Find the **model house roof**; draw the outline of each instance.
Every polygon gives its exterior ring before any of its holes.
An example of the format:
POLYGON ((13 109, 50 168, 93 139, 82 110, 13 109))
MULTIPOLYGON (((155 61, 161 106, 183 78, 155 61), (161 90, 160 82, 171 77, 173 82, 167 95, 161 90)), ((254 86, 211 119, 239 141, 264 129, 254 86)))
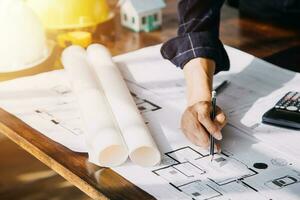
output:
POLYGON ((164 8, 166 5, 164 1, 165 0, 125 0, 124 3, 130 3, 137 12, 140 13, 149 11, 159 9, 164 8))

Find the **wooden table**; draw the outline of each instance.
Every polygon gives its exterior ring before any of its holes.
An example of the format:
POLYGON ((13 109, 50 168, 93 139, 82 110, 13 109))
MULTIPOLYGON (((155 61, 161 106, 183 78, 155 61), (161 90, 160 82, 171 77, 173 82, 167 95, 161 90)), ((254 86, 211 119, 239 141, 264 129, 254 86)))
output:
MULTIPOLYGON (((98 167, 87 162, 87 154, 82 154, 73 152, 61 145, 51 140, 0 108, 0 132, 9 138, 42 162, 58 173, 91 197, 95 199, 114 199, 118 200, 123 199, 154 199, 153 197, 126 180, 110 169, 98 167)), ((221 38, 225 44, 235 47, 261 58, 270 56, 277 52, 300 44, 300 31, 294 28, 281 27, 245 18, 240 18, 237 10, 224 5, 222 16, 221 38)), ((124 53, 144 47, 160 43, 175 35, 177 26, 176 5, 176 1, 168 0, 168 5, 164 12, 164 24, 161 30, 150 33, 134 33, 120 26, 118 13, 115 18, 100 26, 98 28, 94 35, 94 42, 99 42, 106 45, 110 49, 114 55, 124 53)), ((20 76, 29 75, 60 68, 59 57, 61 52, 61 48, 55 48, 54 52, 50 59, 44 63, 32 69, 16 73, 0 74, 0 81, 11 79, 20 76)), ((292 62, 287 58, 293 69, 299 70, 299 66, 294 65, 294 63, 300 63, 298 56, 295 56, 298 62, 292 62)), ((271 62, 273 57, 268 57, 271 62)))

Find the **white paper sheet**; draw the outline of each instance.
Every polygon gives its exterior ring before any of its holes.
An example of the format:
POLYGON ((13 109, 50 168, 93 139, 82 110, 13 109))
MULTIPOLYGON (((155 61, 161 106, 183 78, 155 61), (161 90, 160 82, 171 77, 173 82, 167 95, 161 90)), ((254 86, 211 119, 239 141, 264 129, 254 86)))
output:
POLYGON ((256 178, 252 177, 248 179, 245 180, 246 183, 256 188, 267 198, 272 199, 274 195, 276 195, 278 200, 279 199, 284 199, 288 200, 293 199, 299 199, 299 192, 300 172, 296 170, 291 170, 284 168, 286 169, 277 169, 266 172, 259 174, 256 178))
MULTIPOLYGON (((284 196, 288 199, 299 199, 300 191, 294 189, 289 193, 288 186, 285 190, 272 193, 269 197, 260 186, 261 179, 259 174, 271 172, 274 173, 272 177, 265 177, 262 181, 269 181, 269 179, 277 177, 276 170, 283 170, 291 173, 300 171, 299 161, 265 144, 246 134, 241 130, 230 123, 223 131, 224 138, 222 142, 222 154, 215 157, 216 162, 211 163, 210 158, 207 151, 193 145, 184 137, 179 128, 180 114, 181 108, 177 108, 163 101, 151 92, 140 87, 135 84, 128 84, 131 91, 140 95, 140 97, 162 108, 161 109, 144 113, 144 117, 158 145, 160 151, 164 153, 161 165, 153 168, 141 168, 130 163, 113 169, 130 181, 151 194, 158 199, 198 199, 202 200, 207 199, 237 200, 242 199, 280 199, 284 196), (262 163, 268 167, 265 169, 261 169, 255 168, 255 163, 262 163), (251 184, 246 181, 251 178, 251 184)), ((292 186, 300 189, 300 184, 297 182, 292 186)))
POLYGON ((102 87, 109 104, 120 129, 129 151, 130 158, 133 162, 142 166, 153 166, 158 164, 161 159, 160 153, 158 150, 149 130, 141 116, 137 107, 118 68, 116 67, 108 50, 103 46, 95 44, 88 47, 87 52, 87 56, 89 63, 101 84, 102 87))
POLYGON ((115 121, 109 105, 100 84, 97 84, 97 80, 93 75, 93 73, 90 68, 87 59, 86 51, 82 48, 77 46, 72 46, 63 51, 62 61, 73 89, 76 95, 82 116, 84 126, 86 142, 88 149, 89 157, 89 161, 101 166, 110 167, 119 165, 125 162, 128 156, 128 151, 118 126, 115 121))
POLYGON ((51 72, 4 82, 0 83, 0 106, 4 109, 15 115, 29 125, 51 139, 59 143, 76 152, 87 152, 87 147, 85 141, 84 133, 82 129, 80 113, 76 98, 72 92, 70 85, 63 70, 57 70, 52 72, 51 72))
MULTIPOLYGON (((290 136, 289 141, 283 141, 271 132, 269 138, 273 137, 281 146, 271 144, 265 145, 267 141, 261 142, 258 135, 264 134, 273 129, 270 127, 260 132, 255 132, 255 128, 261 125, 259 116, 266 111, 288 90, 299 88, 299 75, 272 67, 268 64, 233 48, 226 47, 230 57, 232 65, 230 72, 223 72, 217 75, 215 79, 219 82, 223 80, 231 80, 230 84, 218 97, 218 101, 228 114, 229 124, 223 131, 224 138, 222 144, 223 157, 230 162, 218 168, 205 163, 208 152, 193 145, 184 137, 180 130, 180 116, 185 107, 183 77, 181 71, 167 61, 161 59, 159 51, 160 46, 154 46, 114 58, 126 81, 143 116, 162 154, 162 163, 157 167, 143 168, 128 162, 124 166, 113 169, 127 179, 158 199, 168 200, 179 199, 208 199, 225 200, 244 199, 248 200, 273 199, 299 199, 300 193, 300 184, 297 180, 299 172, 299 156, 293 152, 300 152, 293 140, 294 136, 290 136), (263 163, 267 165, 267 169, 258 169, 254 167, 254 163, 263 163), (274 189, 274 182, 283 180, 282 187, 274 189), (216 176, 215 170, 223 170, 227 174, 216 176), (288 148, 291 143, 297 149, 291 153, 288 148), (228 170, 228 166, 233 166, 236 171, 228 170), (170 94, 163 97, 164 92, 170 94)), ((69 132, 61 130, 61 126, 49 122, 53 119, 57 120, 69 130, 79 130, 74 125, 78 120, 73 119, 78 110, 74 96, 70 90, 68 84, 64 79, 65 75, 61 70, 32 77, 6 82, 0 84, 0 106, 13 113, 51 138, 71 148, 76 149, 81 145, 80 150, 86 150, 86 146, 80 143, 81 134, 69 136, 69 132), (35 113, 36 107, 44 111, 40 113, 35 113), (26 116, 33 116, 28 121, 26 116), (60 112, 56 109, 62 108, 60 112)))
MULTIPOLYGON (((300 147, 298 143, 300 136, 299 132, 281 128, 277 128, 269 125, 265 125, 261 123, 262 115, 272 107, 273 107, 278 100, 289 91, 300 91, 300 75, 298 74, 275 66, 262 60, 258 59, 253 56, 230 47, 226 47, 231 63, 231 71, 218 73, 214 78, 214 84, 218 84, 225 80, 229 80, 230 84, 218 95, 218 105, 224 110, 228 117, 229 122, 233 124, 244 132, 257 138, 294 157, 300 157, 300 147)), ((170 62, 160 59, 159 46, 157 46, 136 51, 132 53, 119 56, 115 58, 115 60, 127 81, 140 87, 159 97, 170 105, 177 109, 181 114, 186 105, 186 101, 184 97, 185 85, 183 74, 181 70, 173 66, 170 62), (140 64, 140 60, 144 60, 143 65, 140 64)))

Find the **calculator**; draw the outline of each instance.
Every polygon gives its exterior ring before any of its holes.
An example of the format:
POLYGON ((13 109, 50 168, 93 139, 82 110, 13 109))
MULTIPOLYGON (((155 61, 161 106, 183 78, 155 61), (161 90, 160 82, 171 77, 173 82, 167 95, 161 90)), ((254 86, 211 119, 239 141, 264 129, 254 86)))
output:
POLYGON ((276 103, 274 107, 265 113, 262 118, 262 122, 268 124, 270 124, 283 127, 295 129, 300 129, 300 92, 290 91, 276 103))

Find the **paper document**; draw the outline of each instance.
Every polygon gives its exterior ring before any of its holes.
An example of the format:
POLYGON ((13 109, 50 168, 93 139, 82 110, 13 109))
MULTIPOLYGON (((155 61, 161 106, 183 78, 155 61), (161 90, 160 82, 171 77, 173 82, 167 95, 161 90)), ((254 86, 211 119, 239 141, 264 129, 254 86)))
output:
MULTIPOLYGON (((297 145, 298 136, 293 132, 261 124, 261 115, 274 105, 277 100, 289 90, 299 90, 296 83, 299 83, 299 75, 273 66, 252 56, 232 48, 226 47, 232 64, 230 72, 221 72, 215 78, 217 84, 228 79, 230 83, 218 96, 218 103, 228 115, 229 123, 223 131, 222 153, 214 158, 213 162, 209 161, 207 151, 193 145, 185 138, 180 129, 180 117, 186 106, 185 95, 185 84, 182 71, 167 61, 162 59, 159 50, 160 46, 154 46, 113 58, 123 75, 148 128, 162 155, 162 160, 160 165, 154 167, 144 168, 130 162, 112 169, 157 199, 168 200, 180 199, 199 200, 209 199, 218 200, 252 199, 261 200, 277 199, 298 200, 300 195, 300 188, 299 175, 300 171, 299 156, 300 149, 297 145), (287 134, 289 139, 283 139, 281 134, 287 134)), ((0 84, 0 103, 1 107, 14 114, 36 129, 52 139, 74 150, 87 151, 86 145, 82 143, 84 137, 80 122, 78 104, 64 73, 60 70, 32 77, 24 78, 6 82, 0 84)))
POLYGON ((76 152, 87 152, 87 147, 85 142, 84 132, 82 128, 82 122, 80 116, 80 112, 76 98, 71 90, 71 87, 67 78, 63 70, 55 71, 34 76, 21 78, 14 80, 3 82, 0 85, 0 107, 15 115, 29 125, 51 139, 59 143, 76 152))
POLYGON ((119 70, 112 60, 110 53, 104 46, 98 44, 94 44, 89 46, 87 50, 79 46, 71 46, 65 49, 62 55, 62 62, 64 66, 76 97, 82 114, 83 125, 90 161, 97 165, 108 167, 118 166, 126 161, 128 156, 136 164, 147 167, 157 165, 161 159, 160 153, 156 146, 148 129, 119 70))
POLYGON ((267 182, 281 177, 278 171, 284 171, 294 178, 298 179, 295 173, 300 173, 300 168, 299 161, 290 157, 283 153, 246 134, 240 129, 230 124, 223 130, 222 153, 215 156, 212 162, 208 151, 202 149, 191 144, 184 136, 181 132, 179 125, 182 108, 178 108, 154 95, 149 91, 144 89, 136 84, 128 84, 131 90, 142 98, 160 107, 161 109, 144 113, 143 115, 148 125, 161 152, 164 153, 161 165, 153 168, 141 168, 130 163, 113 169, 120 174, 133 183, 137 185, 158 199, 223 199, 229 200, 240 199, 263 199, 267 200, 272 199, 282 199, 283 195, 287 199, 297 200, 300 194, 300 185, 297 181, 279 191, 273 192, 271 190, 266 192, 266 188, 262 188, 261 183, 263 181, 267 182), (273 176, 264 176, 264 174, 270 174, 273 176))
POLYGON ((62 61, 68 76, 68 78, 72 84, 72 88, 77 98, 83 122, 83 127, 85 134, 86 142, 88 149, 89 161, 97 165, 108 167, 117 166, 125 162, 128 157, 128 152, 127 147, 123 139, 122 134, 115 120, 101 85, 97 84, 97 80, 90 68, 86 52, 82 47, 72 46, 64 50, 62 57, 62 61))
POLYGON ((138 109, 122 76, 117 66, 113 63, 112 58, 108 50, 103 46, 95 44, 89 46, 87 50, 87 58, 92 68, 102 87, 113 114, 115 118, 128 149, 130 159, 136 164, 143 166, 153 166, 159 163, 161 159, 161 157, 156 145, 152 138, 151 134, 142 117, 140 114, 138 109))
MULTIPOLYGON (((292 156, 300 158, 300 147, 298 144, 300 137, 299 131, 294 131, 287 129, 275 127, 261 123, 262 115, 275 105, 276 102, 289 91, 300 91, 300 74, 285 70, 245 53, 230 47, 226 47, 231 63, 230 71, 217 74, 214 78, 214 84, 216 85, 227 79, 230 83, 222 92, 217 95, 218 101, 218 105, 223 109, 227 116, 229 121, 244 132, 255 137, 292 156)), ((184 76, 181 70, 174 67, 169 61, 160 59, 159 46, 139 50, 128 54, 116 57, 115 59, 128 82, 135 84, 155 95, 160 97, 160 99, 172 105, 182 113, 186 105, 184 76), (143 64, 140 64, 141 60, 143 60, 143 64)))

